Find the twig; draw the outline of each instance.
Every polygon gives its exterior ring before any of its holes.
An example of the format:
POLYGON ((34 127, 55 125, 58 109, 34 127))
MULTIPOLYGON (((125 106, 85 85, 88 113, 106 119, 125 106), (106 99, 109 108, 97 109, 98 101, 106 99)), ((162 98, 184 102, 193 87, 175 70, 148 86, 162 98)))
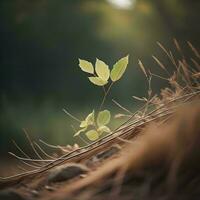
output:
POLYGON ((48 154, 42 149, 40 145, 35 142, 34 143, 43 154, 47 157, 51 159, 55 159, 55 157, 53 157, 48 154))
POLYGON ((69 116, 76 121, 80 123, 82 121, 80 120, 76 117, 68 112, 67 110, 63 108, 63 110, 62 108, 63 112, 69 116))
POLYGON ((13 139, 12 141, 13 143, 16 147, 25 157, 30 158, 19 146, 13 139))
MULTIPOLYGON (((31 164, 30 164, 24 161, 24 159, 29 159, 27 158, 21 159, 20 157, 11 152, 8 152, 9 154, 17 159, 21 162, 30 167, 38 169, 41 167, 31 164)), ((31 158, 30 160, 32 160, 31 158)))
POLYGON ((37 157, 42 160, 42 158, 37 151, 34 146, 25 128, 23 128, 23 130, 32 148, 37 157))
POLYGON ((113 99, 111 100, 120 108, 126 112, 132 115, 133 113, 129 110, 127 109, 115 100, 113 99))

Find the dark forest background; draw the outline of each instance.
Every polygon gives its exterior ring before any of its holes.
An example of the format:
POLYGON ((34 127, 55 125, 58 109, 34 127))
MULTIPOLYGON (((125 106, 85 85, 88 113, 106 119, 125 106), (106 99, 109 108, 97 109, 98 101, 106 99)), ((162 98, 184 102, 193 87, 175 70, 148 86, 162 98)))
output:
MULTIPOLYGON (((155 55, 168 66, 167 56, 157 47, 156 42, 160 41, 166 48, 174 50, 173 38, 177 38, 183 49, 187 46, 185 41, 191 41, 198 49, 200 45, 200 14, 200 0, 126 0, 122 1, 90 0, 0 0, 0 6, 0 132, 0 154, 4 154, 12 148, 11 139, 14 139, 25 148, 26 144, 23 133, 22 128, 26 128, 33 138, 40 138, 55 144, 74 143, 73 132, 69 124, 74 123, 62 112, 62 108, 66 108, 74 114, 82 118, 100 103, 102 93, 101 89, 90 84, 85 76, 78 67, 78 57, 94 62, 97 57, 103 60, 110 65, 123 56, 130 54, 130 63, 127 71, 123 79, 115 85, 109 99, 114 98, 133 111, 137 104, 131 96, 135 95, 140 96, 144 95, 147 88, 146 80, 138 66, 138 59, 142 60, 145 66, 149 67, 157 73, 160 69, 150 56, 155 55)), ((157 92, 164 83, 155 80, 153 84, 157 92)), ((110 104, 115 112, 119 112, 119 109, 110 104)), ((191 52, 187 52, 188 58, 191 52)))

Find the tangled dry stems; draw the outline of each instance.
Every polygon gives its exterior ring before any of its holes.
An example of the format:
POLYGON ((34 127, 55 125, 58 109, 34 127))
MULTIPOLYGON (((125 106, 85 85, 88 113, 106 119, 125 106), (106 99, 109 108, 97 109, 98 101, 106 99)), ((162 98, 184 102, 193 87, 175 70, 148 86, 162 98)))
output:
MULTIPOLYGON (((173 66, 172 75, 170 75, 169 69, 157 58, 154 55, 153 58, 160 67, 165 73, 165 77, 156 74, 146 69, 139 59, 139 65, 147 80, 149 88, 147 93, 147 97, 137 97, 133 96, 133 98, 144 103, 144 105, 134 113, 133 113, 114 100, 113 101, 114 103, 129 114, 123 116, 130 116, 128 120, 111 133, 101 138, 94 142, 82 147, 75 145, 74 147, 68 146, 57 146, 51 145, 41 140, 38 140, 41 144, 62 152, 61 156, 50 155, 37 143, 29 138, 27 131, 24 130, 26 136, 29 142, 31 147, 37 158, 32 158, 28 155, 19 147, 15 141, 12 142, 21 153, 22 157, 10 152, 10 154, 21 162, 23 165, 18 167, 24 172, 7 177, 1 177, 0 182, 7 182, 18 181, 25 177, 35 175, 46 171, 54 167, 67 162, 79 161, 112 144, 113 143, 127 143, 130 138, 134 138, 140 131, 143 127, 154 121, 158 121, 162 123, 166 122, 172 115, 179 106, 195 101, 199 101, 200 89, 200 85, 199 81, 200 75, 200 65, 199 63, 200 55, 197 49, 188 41, 188 45, 195 56, 188 61, 186 59, 177 40, 174 40, 175 47, 181 56, 181 59, 176 60, 171 51, 166 50, 159 42, 158 45, 164 52, 169 59, 173 66), (163 89, 162 88, 160 95, 154 94, 151 87, 151 82, 153 77, 156 77, 165 81, 171 86, 163 89)), ((108 172, 105 167, 105 171, 108 172)))

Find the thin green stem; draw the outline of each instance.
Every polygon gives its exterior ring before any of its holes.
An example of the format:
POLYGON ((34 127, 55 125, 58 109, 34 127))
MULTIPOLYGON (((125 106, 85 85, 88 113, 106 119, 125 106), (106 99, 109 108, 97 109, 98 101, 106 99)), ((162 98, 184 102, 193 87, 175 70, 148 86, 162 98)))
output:
POLYGON ((99 112, 101 110, 106 99, 106 98, 110 91, 112 86, 114 83, 113 81, 108 88, 108 89, 105 93, 102 101, 99 108, 99 112))
POLYGON ((105 95, 106 91, 106 90, 104 86, 102 86, 104 93, 105 95))

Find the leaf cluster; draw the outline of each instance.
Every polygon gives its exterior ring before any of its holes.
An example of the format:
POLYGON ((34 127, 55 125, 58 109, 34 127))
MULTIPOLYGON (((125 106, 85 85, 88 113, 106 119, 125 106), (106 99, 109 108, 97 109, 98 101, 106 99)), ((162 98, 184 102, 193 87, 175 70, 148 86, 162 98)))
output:
POLYGON ((79 124, 80 130, 77 132, 76 132, 74 136, 78 136, 80 133, 85 132, 85 134, 89 140, 94 141, 98 139, 104 132, 107 133, 111 132, 110 128, 107 126, 105 125, 109 124, 111 117, 110 111, 106 110, 104 110, 98 113, 96 120, 95 119, 95 111, 93 110, 84 120, 80 122, 80 126, 79 124))
POLYGON ((85 60, 79 59, 79 65, 82 71, 94 75, 87 78, 94 84, 98 86, 103 86, 107 84, 110 78, 112 82, 115 82, 119 80, 123 75, 126 69, 128 64, 129 56, 125 56, 127 57, 122 58, 113 65, 112 70, 110 70, 108 65, 104 62, 102 60, 96 59, 95 68, 92 63, 85 60))
MULTIPOLYGON (((82 71, 86 72, 87 73, 91 75, 88 77, 89 81, 95 85, 100 86, 104 88, 104 96, 99 109, 99 112, 97 112, 97 117, 95 117, 95 112, 94 110, 89 114, 85 118, 84 120, 80 121, 79 128, 80 128, 74 135, 75 137, 80 135, 81 133, 85 133, 85 134, 90 141, 94 141, 98 139, 104 133, 110 133, 111 131, 109 127, 107 126, 109 123, 111 118, 111 114, 109 110, 105 110, 101 111, 101 109, 110 90, 113 83, 119 80, 123 75, 127 67, 129 60, 129 56, 126 56, 117 61, 113 66, 111 70, 107 64, 101 60, 97 58, 95 64, 95 66, 90 62, 86 60, 80 59, 79 60, 79 65, 82 71), (110 85, 107 90, 103 87, 108 83, 110 79, 111 81, 110 85)), ((69 116, 73 116, 71 114, 67 113, 69 116)))

